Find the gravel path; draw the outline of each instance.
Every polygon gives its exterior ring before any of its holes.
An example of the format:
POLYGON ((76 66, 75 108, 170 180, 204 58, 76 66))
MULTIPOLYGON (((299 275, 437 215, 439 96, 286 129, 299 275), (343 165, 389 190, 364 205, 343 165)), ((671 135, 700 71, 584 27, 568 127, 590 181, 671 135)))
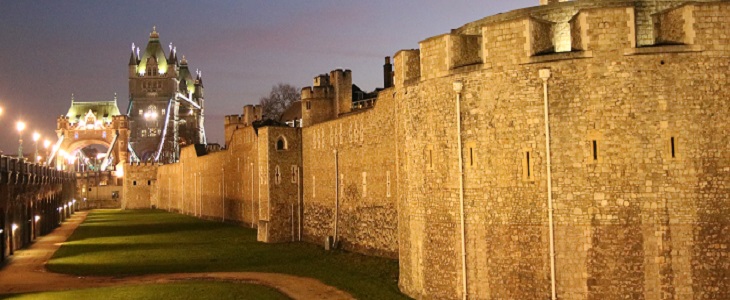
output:
POLYGON ((29 248, 16 251, 0 270, 0 294, 70 290, 97 287, 102 287, 139 284, 156 284, 176 282, 184 280, 206 280, 244 282, 268 286, 274 288, 293 299, 354 299, 350 294, 323 283, 315 279, 275 273, 239 272, 183 273, 171 274, 155 274, 139 276, 119 277, 108 277, 98 276, 80 277, 50 272, 46 270, 45 265, 55 252, 85 219, 89 212, 81 211, 76 213, 53 232, 36 240, 29 248))

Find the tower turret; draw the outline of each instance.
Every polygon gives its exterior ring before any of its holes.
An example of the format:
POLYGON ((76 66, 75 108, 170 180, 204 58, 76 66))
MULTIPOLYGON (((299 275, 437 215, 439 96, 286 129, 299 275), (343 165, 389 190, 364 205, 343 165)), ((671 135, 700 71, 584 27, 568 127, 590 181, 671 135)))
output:
POLYGON ((196 100, 201 99, 204 97, 204 89, 202 79, 202 74, 200 71, 196 71, 196 77, 194 85, 194 97, 196 100))
POLYGON ((169 45, 169 51, 170 51, 168 59, 168 65, 176 65, 177 63, 177 58, 175 54, 175 48, 171 42, 169 45))
POLYGON ((135 44, 133 43, 128 65, 129 69, 129 75, 130 77, 135 75, 136 74, 137 66, 139 62, 138 57, 135 52, 135 44))
POLYGON ((180 65, 179 70, 178 79, 180 83, 179 88, 179 92, 184 95, 188 96, 190 94, 195 92, 195 81, 192 76, 188 68, 188 62, 184 54, 180 61, 180 65))

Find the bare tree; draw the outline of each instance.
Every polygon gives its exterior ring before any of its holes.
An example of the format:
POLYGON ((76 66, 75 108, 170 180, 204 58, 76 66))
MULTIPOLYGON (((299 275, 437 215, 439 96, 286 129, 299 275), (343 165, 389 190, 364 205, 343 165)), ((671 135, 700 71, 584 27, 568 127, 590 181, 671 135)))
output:
POLYGON ((260 98, 260 102, 263 112, 263 119, 269 119, 278 120, 283 112, 293 103, 300 100, 300 94, 299 89, 289 84, 280 83, 273 86, 268 96, 260 98))

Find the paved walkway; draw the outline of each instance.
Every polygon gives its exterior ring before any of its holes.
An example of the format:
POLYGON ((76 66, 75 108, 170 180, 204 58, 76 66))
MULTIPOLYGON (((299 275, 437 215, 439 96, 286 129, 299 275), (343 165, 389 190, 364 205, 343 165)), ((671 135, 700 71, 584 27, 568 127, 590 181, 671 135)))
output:
POLYGON ((138 284, 154 284, 176 282, 184 280, 212 280, 246 282, 268 286, 274 288, 293 299, 321 299, 325 300, 344 299, 354 299, 351 295, 314 279, 274 273, 234 272, 159 274, 125 277, 79 277, 49 272, 45 269, 45 264, 75 230, 85 219, 88 212, 82 211, 75 214, 58 228, 51 233, 38 239, 29 248, 16 251, 14 256, 9 259, 6 264, 0 271, 0 294, 69 290, 86 288, 138 284))

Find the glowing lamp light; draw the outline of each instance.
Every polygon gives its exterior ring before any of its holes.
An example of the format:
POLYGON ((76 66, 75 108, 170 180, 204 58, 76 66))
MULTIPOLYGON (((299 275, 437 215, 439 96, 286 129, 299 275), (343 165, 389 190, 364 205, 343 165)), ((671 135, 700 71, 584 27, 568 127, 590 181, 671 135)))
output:
POLYGON ((16 130, 17 128, 18 132, 22 132, 26 127, 26 124, 24 122, 20 121, 19 120, 16 124, 16 130))
POLYGON ((51 143, 50 141, 46 139, 47 140, 44 140, 43 144, 44 148, 47 148, 45 149, 49 148, 49 147, 51 143))
POLYGON ((41 137, 39 133, 38 132, 34 132, 32 135, 32 138, 34 142, 37 142, 40 138, 41 137))
POLYGON ((41 217, 38 215, 36 215, 35 218, 35 222, 36 222, 40 221, 41 217))
POLYGON ((124 176, 124 172, 122 166, 118 166, 120 167, 115 171, 115 176, 119 178, 122 178, 124 176))
MULTIPOLYGON (((4 108, 0 107, 0 115, 4 114, 3 113, 3 109, 4 108)), ((1 230, 0 233, 2 232, 1 230)))
POLYGON ((13 232, 17 230, 19 228, 17 224, 13 223, 11 227, 13 232))

